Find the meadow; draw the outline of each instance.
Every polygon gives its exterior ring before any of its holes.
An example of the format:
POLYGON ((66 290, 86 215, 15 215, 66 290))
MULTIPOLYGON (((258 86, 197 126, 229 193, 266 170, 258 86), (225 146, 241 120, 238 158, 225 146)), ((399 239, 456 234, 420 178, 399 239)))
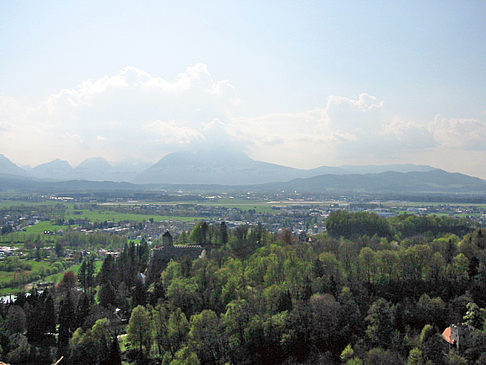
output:
POLYGON ((156 221, 179 220, 177 221, 189 222, 199 220, 199 217, 166 216, 131 213, 123 213, 109 210, 101 209, 92 210, 88 209, 77 209, 71 208, 66 211, 65 218, 66 220, 73 219, 73 220, 80 219, 86 219, 92 222, 113 221, 111 222, 130 221, 143 222, 152 219, 156 221))

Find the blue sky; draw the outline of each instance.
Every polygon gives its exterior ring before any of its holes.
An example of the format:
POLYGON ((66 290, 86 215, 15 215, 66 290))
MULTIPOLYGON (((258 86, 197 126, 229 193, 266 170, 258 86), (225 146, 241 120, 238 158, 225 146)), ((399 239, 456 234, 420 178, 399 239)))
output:
POLYGON ((486 1, 269 1, 145 2, 121 1, 13 1, 0 3, 0 151, 16 163, 34 165, 57 157, 64 158, 75 164, 88 157, 101 156, 113 160, 142 158, 153 162, 171 151, 204 143, 227 141, 227 145, 243 149, 256 159, 307 168, 323 165, 412 162, 429 164, 486 178, 486 1))

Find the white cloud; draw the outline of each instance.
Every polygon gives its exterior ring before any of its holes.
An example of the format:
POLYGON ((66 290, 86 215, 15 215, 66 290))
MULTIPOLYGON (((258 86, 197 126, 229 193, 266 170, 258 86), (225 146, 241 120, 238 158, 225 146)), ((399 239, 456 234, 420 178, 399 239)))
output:
POLYGON ((142 129, 150 133, 155 137, 155 141, 159 143, 164 143, 168 145, 188 145, 196 141, 204 138, 201 132, 193 128, 178 125, 175 120, 167 121, 162 121, 159 120, 143 125, 142 129))
POLYGON ((0 95, 0 151, 19 163, 38 164, 58 157, 66 159, 75 164, 88 157, 102 156, 110 160, 120 160, 126 158, 141 158, 155 161, 168 152, 189 146, 220 145, 235 149, 245 149, 253 158, 289 165, 309 168, 321 165, 403 162, 422 162, 444 167, 463 151, 480 151, 479 156, 486 148, 486 125, 483 114, 480 118, 447 118, 439 115, 429 122, 408 121, 387 109, 385 101, 375 96, 363 93, 354 98, 343 96, 329 96, 323 106, 292 113, 273 113, 248 117, 239 116, 240 101, 235 87, 228 80, 215 80, 203 63, 188 68, 173 80, 151 75, 145 71, 129 66, 117 73, 93 81, 88 80, 71 89, 64 89, 50 96, 37 105, 24 105, 10 96, 0 95))
POLYGON ((437 114, 432 125, 433 133, 436 140, 443 146, 449 148, 469 150, 486 150, 486 123, 480 119, 476 119, 472 118, 468 119, 464 118, 444 118, 437 114))
POLYGON ((155 160, 174 149, 203 138, 201 130, 208 122, 217 118, 225 120, 239 102, 233 86, 226 80, 215 81, 203 63, 188 68, 173 81, 154 76, 134 67, 125 67, 117 74, 83 82, 75 88, 60 90, 36 106, 22 105, 16 100, 7 96, 0 96, 0 145, 3 152, 21 163, 37 164, 58 157, 69 159, 74 164, 86 158, 100 155, 113 160, 138 157, 155 160))

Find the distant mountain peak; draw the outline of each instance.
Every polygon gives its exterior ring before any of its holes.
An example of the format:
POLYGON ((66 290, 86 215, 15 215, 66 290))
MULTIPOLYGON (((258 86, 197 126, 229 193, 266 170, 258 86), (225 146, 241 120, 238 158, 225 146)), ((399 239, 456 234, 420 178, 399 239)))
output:
POLYGON ((0 154, 0 173, 4 174, 22 176, 26 176, 27 172, 23 169, 12 162, 5 156, 2 154, 0 154))
POLYGON ((83 160, 76 168, 76 169, 90 167, 88 168, 99 167, 103 168, 110 167, 111 167, 111 164, 106 160, 102 157, 94 157, 83 160))

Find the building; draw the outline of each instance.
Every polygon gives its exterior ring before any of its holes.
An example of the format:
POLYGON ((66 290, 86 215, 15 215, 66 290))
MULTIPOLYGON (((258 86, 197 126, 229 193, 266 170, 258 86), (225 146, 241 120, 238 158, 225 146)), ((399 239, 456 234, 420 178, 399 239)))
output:
POLYGON ((169 231, 167 231, 163 234, 162 238, 162 242, 164 246, 173 246, 173 238, 169 231))
POLYGON ((472 327, 467 325, 462 324, 458 325, 453 324, 444 330, 442 334, 442 338, 449 343, 451 347, 455 347, 459 351, 461 347, 465 345, 472 331, 472 327))

